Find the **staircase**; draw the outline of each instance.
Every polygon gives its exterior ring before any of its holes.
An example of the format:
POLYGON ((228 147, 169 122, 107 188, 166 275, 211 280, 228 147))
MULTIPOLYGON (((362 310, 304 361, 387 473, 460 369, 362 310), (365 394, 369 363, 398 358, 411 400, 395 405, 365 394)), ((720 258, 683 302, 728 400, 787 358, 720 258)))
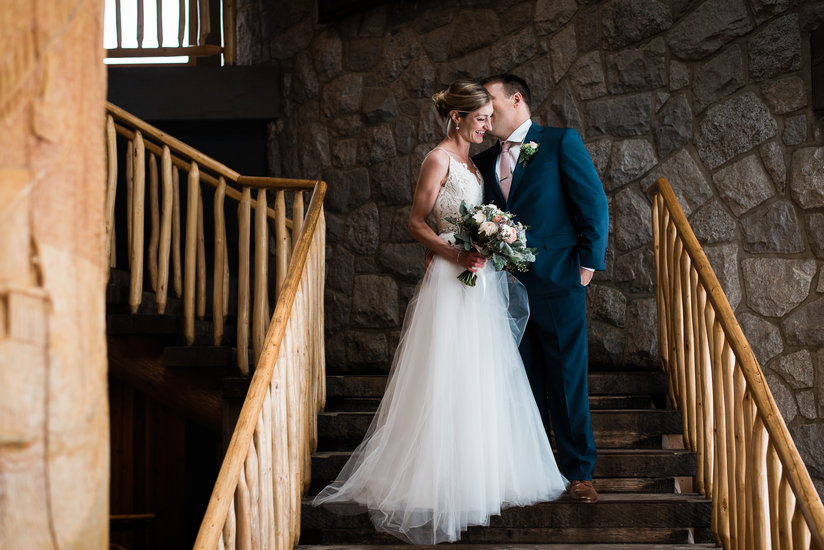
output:
MULTIPOLYGON (((463 533, 460 543, 480 548, 536 549, 541 548, 571 548, 608 549, 620 544, 620 548, 673 549, 715 547, 710 527, 711 500, 692 492, 692 478, 697 470, 695 453, 682 449, 681 440, 682 422, 680 413, 667 407, 668 375, 657 370, 637 368, 624 370, 593 369, 589 376, 590 399, 595 440, 600 452, 593 479, 601 498, 594 504, 575 503, 565 498, 528 507, 507 509, 487 527, 474 527, 463 533)), ((318 451, 312 455, 312 483, 308 494, 313 495, 333 480, 365 433, 386 386, 386 374, 333 374, 327 378, 327 407, 318 420, 319 440, 318 451)), ((336 515, 322 508, 312 507, 310 496, 303 500, 301 514, 301 549, 329 550, 395 548, 400 542, 388 535, 376 532, 365 514, 354 516, 336 515)))
POLYGON ((129 550, 186 548, 192 545, 219 469, 223 454, 248 383, 246 378, 238 400, 227 394, 239 376, 234 355, 234 330, 228 330, 222 346, 212 346, 212 320, 196 320, 194 346, 183 346, 181 300, 171 296, 164 314, 158 314, 153 293, 146 291, 137 314, 129 313, 129 272, 113 268, 107 288, 107 341, 108 345, 112 457, 111 502, 111 542, 129 550))

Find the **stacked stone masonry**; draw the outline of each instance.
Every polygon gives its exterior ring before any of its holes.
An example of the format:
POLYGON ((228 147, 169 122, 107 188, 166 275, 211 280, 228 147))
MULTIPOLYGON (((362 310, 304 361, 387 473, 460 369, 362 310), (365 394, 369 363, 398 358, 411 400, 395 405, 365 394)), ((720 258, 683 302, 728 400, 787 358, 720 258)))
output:
POLYGON ((381 3, 326 25, 316 24, 314 1, 274 2, 238 0, 239 59, 242 64, 273 64, 281 69, 284 116, 271 127, 270 162, 272 173, 325 179, 329 185, 327 208, 328 266, 326 316, 328 362, 339 370, 385 369, 392 357, 408 300, 424 270, 424 250, 409 237, 406 224, 420 161, 445 133, 429 97, 457 77, 480 77, 505 70, 526 77, 533 89, 533 118, 542 124, 574 127, 583 135, 610 201, 611 220, 607 270, 598 273, 589 291, 590 361, 608 364, 649 364, 657 361, 650 203, 644 191, 658 176, 670 180, 767 375, 771 389, 820 490, 824 491, 824 150, 824 116, 811 111, 810 32, 824 22, 824 0, 425 0, 381 3))

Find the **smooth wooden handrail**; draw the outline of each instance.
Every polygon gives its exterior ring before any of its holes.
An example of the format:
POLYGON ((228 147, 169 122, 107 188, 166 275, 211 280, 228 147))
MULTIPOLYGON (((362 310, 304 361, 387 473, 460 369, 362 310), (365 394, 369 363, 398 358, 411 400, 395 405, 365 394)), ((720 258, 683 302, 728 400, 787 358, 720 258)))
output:
POLYGON ((719 485, 701 488, 704 493, 716 499, 730 498, 729 520, 719 517, 720 512, 714 511, 713 528, 725 548, 739 548, 746 540, 748 548, 766 548, 758 545, 770 537, 745 512, 751 509, 759 521, 768 523, 770 517, 779 513, 759 508, 764 495, 776 496, 769 504, 778 508, 780 481, 761 470, 780 470, 796 500, 796 509, 804 519, 793 516, 793 526, 803 521, 815 547, 824 549, 824 508, 766 382, 760 366, 728 302, 723 290, 668 181, 661 177, 647 191, 653 200, 653 222, 656 265, 656 296, 659 314, 659 351, 663 365, 675 382, 671 389, 685 419, 685 443, 691 448, 719 455, 712 472, 707 472, 710 460, 701 469, 704 478, 714 478, 719 485), (714 411, 708 413, 709 399, 702 398, 700 415, 694 408, 701 390, 686 387, 688 383, 703 387, 711 385, 714 396, 714 411), (706 449, 704 443, 714 431, 728 433, 728 449, 706 449), (687 333, 698 336, 698 350, 694 340, 686 343, 695 357, 692 380, 687 380, 691 359, 686 356, 684 340, 687 333), (698 427, 709 415, 715 415, 714 425, 698 427), (714 381, 707 380, 705 368, 711 369, 714 381), (757 477, 746 480, 745 471, 757 477), (707 301, 711 307, 700 311, 707 301), (761 475, 767 475, 767 481, 761 482, 761 475), (703 348, 707 342, 714 343, 707 349, 703 348))
POLYGON ((294 249, 288 273, 279 295, 249 389, 228 447, 194 547, 198 549, 214 549, 217 545, 235 493, 247 455, 272 378, 289 319, 310 249, 318 229, 322 224, 322 202, 326 186, 321 180, 316 186, 312 196, 301 234, 294 249))

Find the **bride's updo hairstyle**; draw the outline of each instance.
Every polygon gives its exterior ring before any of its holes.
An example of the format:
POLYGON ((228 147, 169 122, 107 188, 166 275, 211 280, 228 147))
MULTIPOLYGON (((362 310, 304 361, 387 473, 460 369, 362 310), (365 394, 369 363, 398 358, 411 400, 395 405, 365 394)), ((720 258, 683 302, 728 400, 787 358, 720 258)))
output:
POLYGON ((451 110, 457 111, 460 118, 464 118, 470 113, 482 107, 491 101, 492 97, 486 89, 476 81, 467 79, 455 80, 447 89, 436 93, 432 98, 438 113, 443 117, 449 119, 451 110))

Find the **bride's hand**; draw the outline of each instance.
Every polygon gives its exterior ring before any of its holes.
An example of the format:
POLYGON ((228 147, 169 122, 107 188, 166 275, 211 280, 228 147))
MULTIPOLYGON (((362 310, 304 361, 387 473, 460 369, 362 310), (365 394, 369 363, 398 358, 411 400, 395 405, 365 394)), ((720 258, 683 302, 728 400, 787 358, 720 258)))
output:
POLYGON ((474 251, 458 251, 455 261, 467 270, 474 273, 478 269, 482 268, 485 264, 486 258, 482 255, 474 251))

